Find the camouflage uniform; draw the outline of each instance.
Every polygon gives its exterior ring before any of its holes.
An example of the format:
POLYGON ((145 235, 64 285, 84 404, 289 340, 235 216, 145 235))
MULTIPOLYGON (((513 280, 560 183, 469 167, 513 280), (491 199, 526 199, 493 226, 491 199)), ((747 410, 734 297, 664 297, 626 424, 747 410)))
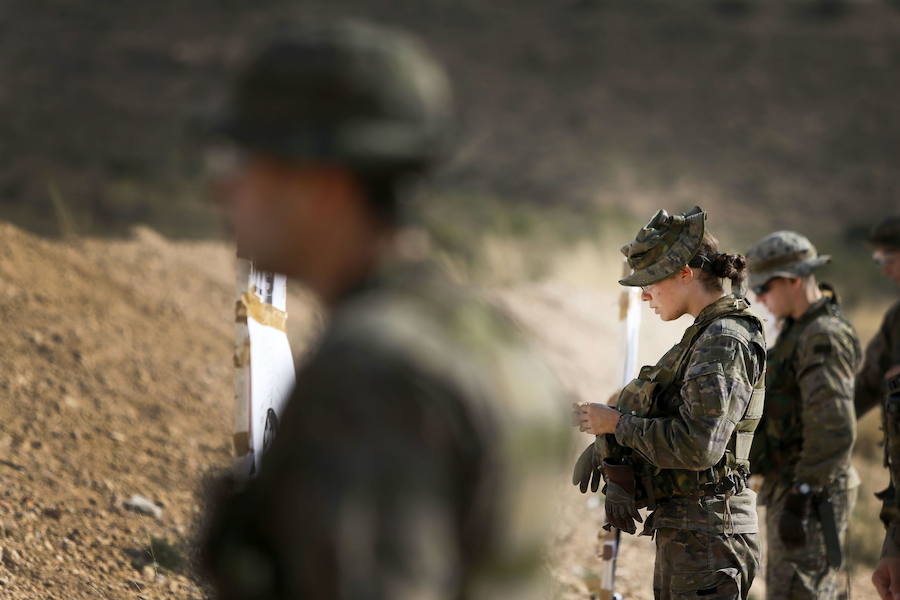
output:
POLYGON ((521 340, 513 324, 421 266, 406 265, 389 268, 342 300, 317 348, 298 373, 296 388, 282 419, 280 431, 256 481, 218 510, 208 544, 213 551, 221 598, 539 598, 547 594, 539 579, 543 544, 549 536, 550 493, 568 449, 565 401, 553 377, 521 340))
MULTIPOLYGON (((760 493, 760 504, 767 506, 767 593, 769 598, 836 598, 845 593, 843 571, 829 565, 822 525, 813 508, 813 500, 827 496, 832 504, 840 545, 845 545, 848 522, 855 501, 859 478, 851 463, 851 455, 856 436, 853 402, 853 378, 860 361, 860 348, 854 329, 841 313, 833 293, 826 293, 824 297, 813 303, 801 318, 785 320, 776 343, 768 353, 765 414, 755 438, 751 461, 754 472, 764 475, 764 483, 760 493), (783 519, 796 519, 800 541, 782 539, 783 519), (790 495, 802 488, 809 498, 790 495)), ((776 277, 800 277, 808 275, 830 259, 826 256, 819 256, 807 238, 793 232, 776 232, 757 243, 747 254, 751 271, 751 286, 757 287, 776 277)))
MULTIPOLYGON (((857 417, 861 417, 877 405, 882 406, 885 437, 885 465, 890 471, 890 486, 877 495, 884 501, 880 517, 888 529, 884 549, 884 555, 900 556, 900 499, 896 491, 900 484, 900 403, 888 398, 885 382, 885 375, 891 368, 900 364, 900 301, 888 310, 877 333, 867 346, 863 366, 856 378, 855 401, 857 417)), ((873 229, 869 242, 878 247, 900 250, 900 217, 888 217, 873 229)))
MULTIPOLYGON (((551 373, 525 343, 514 325, 495 309, 448 282, 428 264, 394 257, 359 278, 355 286, 330 303, 329 325, 302 366, 275 439, 255 479, 216 502, 204 543, 205 562, 218 598, 236 600, 305 598, 438 599, 539 598, 548 595, 542 583, 542 546, 549 536, 551 494, 569 447, 568 402, 551 373)), ((269 50, 242 80, 236 121, 225 128, 242 145, 288 158, 311 157, 350 165, 364 174, 410 172, 421 167, 422 150, 434 150, 420 130, 434 125, 427 105, 440 99, 440 76, 404 38, 374 28, 354 26, 323 33, 318 31, 269 50), (282 113, 284 128, 271 115, 303 108, 292 122, 282 113), (397 85, 381 96, 371 87, 397 85), (412 81, 397 83, 412 69, 412 81)))
MULTIPOLYGON (((754 492, 746 485, 747 455, 763 403, 762 376, 765 366, 765 345, 761 322, 749 312, 745 299, 727 295, 703 310, 681 340, 652 367, 643 367, 639 377, 626 386, 619 398, 618 407, 624 413, 618 424, 610 452, 630 455, 637 474, 639 502, 653 509, 642 534, 656 536, 657 550, 653 591, 658 599, 701 596, 712 598, 746 598, 758 564, 757 527, 754 492)), ((662 210, 638 235, 636 240, 623 249, 635 273, 620 282, 625 285, 646 285, 664 279, 688 263, 697 252, 703 238, 705 214, 698 209, 671 218, 662 210)))

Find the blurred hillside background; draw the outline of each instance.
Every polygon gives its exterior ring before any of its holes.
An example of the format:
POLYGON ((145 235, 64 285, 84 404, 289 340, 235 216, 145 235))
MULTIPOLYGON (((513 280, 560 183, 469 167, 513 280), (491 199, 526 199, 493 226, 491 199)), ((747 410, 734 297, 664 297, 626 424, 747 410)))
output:
MULTIPOLYGON (((468 234, 494 228, 516 235, 550 228, 561 241, 595 236, 601 219, 636 227, 658 208, 681 209, 696 203, 712 210, 712 225, 738 248, 777 226, 806 230, 826 250, 853 254, 861 234, 879 214, 898 208, 900 139, 900 10, 882 0, 690 0, 676 3, 641 0, 453 0, 260 0, 213 0, 95 3, 67 0, 5 0, 0 39, 0 150, 0 217, 47 236, 69 227, 82 234, 121 233, 134 223, 147 224, 167 235, 199 237, 220 235, 204 191, 202 154, 195 126, 222 104, 230 75, 261 41, 303 19, 325 16, 372 18, 414 30, 447 64, 456 89, 461 120, 457 154, 424 195, 434 201, 425 215, 438 224, 439 241, 457 251, 469 244, 468 234)), ((863 289, 853 285, 848 293, 852 302, 863 289)))
MULTIPOLYGON (((900 9, 889 1, 783 0, 558 0, 301 0, 213 0, 94 3, 69 0, 2 0, 0 17, 0 222, 0 269, 0 359, 13 367, 0 372, 0 450, 0 582, 12 598, 204 597, 203 587, 185 564, 167 568, 146 551, 165 547, 189 556, 192 524, 201 510, 198 492, 205 469, 228 465, 230 448, 231 255, 207 191, 200 126, 223 105, 229 79, 260 43, 306 18, 367 17, 411 29, 447 64, 455 87, 460 119, 456 154, 421 190, 411 217, 429 226, 442 261, 460 277, 484 286, 537 335, 563 380, 584 397, 607 396, 618 377, 615 340, 618 249, 659 207, 679 212, 697 203, 710 211, 710 226, 727 248, 740 250, 773 229, 797 228, 835 258, 825 277, 834 281, 864 342, 870 338, 896 290, 881 280, 862 241, 871 223, 900 209, 900 9), (162 521, 136 517, 122 508, 122 497, 144 493, 166 509, 162 521)), ((881 530, 872 493, 884 485, 877 414, 863 422, 855 460, 865 479, 851 532, 855 595, 866 598, 868 570, 877 556, 881 530)), ((563 598, 582 598, 600 516, 566 485, 553 567, 563 598)), ((627 598, 646 597, 646 546, 634 541, 622 566, 627 598)), ((640 360, 653 362, 679 333, 646 315, 640 360)), ((309 305, 293 295, 292 338, 298 351, 319 322, 309 305)))

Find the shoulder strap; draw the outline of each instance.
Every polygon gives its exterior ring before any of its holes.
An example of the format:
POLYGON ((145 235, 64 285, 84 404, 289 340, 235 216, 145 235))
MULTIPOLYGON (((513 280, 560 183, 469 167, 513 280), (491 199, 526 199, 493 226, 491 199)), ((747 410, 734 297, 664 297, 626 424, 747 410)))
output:
POLYGON ((746 299, 733 297, 729 303, 723 305, 721 309, 712 312, 688 328, 679 344, 683 348, 676 364, 681 368, 685 359, 702 333, 711 325, 718 320, 729 317, 745 319, 752 321, 762 330, 763 326, 758 317, 749 311, 749 303, 746 299))

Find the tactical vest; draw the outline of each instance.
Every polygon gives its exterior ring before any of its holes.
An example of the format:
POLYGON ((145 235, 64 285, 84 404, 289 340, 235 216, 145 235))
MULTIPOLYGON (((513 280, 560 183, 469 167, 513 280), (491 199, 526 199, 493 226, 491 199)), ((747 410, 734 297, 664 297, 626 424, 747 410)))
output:
MULTIPOLYGON (((723 456, 717 464, 703 471, 658 468, 645 459, 632 454, 629 460, 635 467, 639 490, 637 496, 639 505, 654 508, 657 501, 676 496, 700 496, 727 493, 735 488, 725 489, 734 482, 733 474, 743 481, 749 474, 749 457, 755 429, 761 417, 765 401, 764 377, 759 377, 745 411, 728 442, 723 456)), ((749 303, 743 298, 725 297, 716 307, 686 330, 680 342, 667 352, 655 366, 643 366, 638 376, 622 390, 617 407, 622 412, 645 418, 663 418, 677 416, 683 401, 680 390, 690 356, 698 338, 715 321, 729 317, 751 321, 758 330, 762 331, 762 325, 758 318, 749 311, 749 303)))
POLYGON ((795 366, 797 347, 808 325, 818 318, 824 316, 834 317, 846 322, 835 299, 830 298, 815 305, 797 320, 788 320, 780 333, 775 345, 768 352, 766 374, 766 392, 764 415, 760 431, 762 435, 756 436, 751 454, 755 472, 765 475, 779 472, 795 463, 802 448, 801 394, 795 366))

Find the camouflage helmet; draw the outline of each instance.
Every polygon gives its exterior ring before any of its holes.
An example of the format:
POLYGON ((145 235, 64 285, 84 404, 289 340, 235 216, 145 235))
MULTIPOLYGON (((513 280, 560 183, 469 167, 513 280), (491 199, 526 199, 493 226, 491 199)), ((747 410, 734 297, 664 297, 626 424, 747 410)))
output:
POLYGON ((626 257, 633 273, 618 282, 624 286, 645 286, 661 281, 676 273, 690 262, 698 252, 704 237, 706 214, 698 206, 683 214, 670 215, 664 210, 658 211, 650 221, 638 233, 635 239, 620 250, 626 257))
POLYGON ((791 231, 777 231, 761 239, 746 252, 749 270, 749 283, 751 288, 758 288, 773 278, 782 277, 794 278, 807 276, 820 267, 830 262, 830 256, 818 254, 816 248, 804 235, 791 231))
POLYGON ((418 169, 427 166, 441 156, 447 148, 452 114, 449 83, 442 69, 416 40, 402 33, 369 24, 344 22, 308 26, 288 39, 270 44, 239 78, 233 92, 228 116, 219 124, 218 131, 246 148, 284 158, 321 160, 376 170, 418 169))
POLYGON ((868 238, 868 242, 875 246, 883 246, 898 249, 900 249, 900 215, 896 215, 885 218, 873 227, 868 238))

